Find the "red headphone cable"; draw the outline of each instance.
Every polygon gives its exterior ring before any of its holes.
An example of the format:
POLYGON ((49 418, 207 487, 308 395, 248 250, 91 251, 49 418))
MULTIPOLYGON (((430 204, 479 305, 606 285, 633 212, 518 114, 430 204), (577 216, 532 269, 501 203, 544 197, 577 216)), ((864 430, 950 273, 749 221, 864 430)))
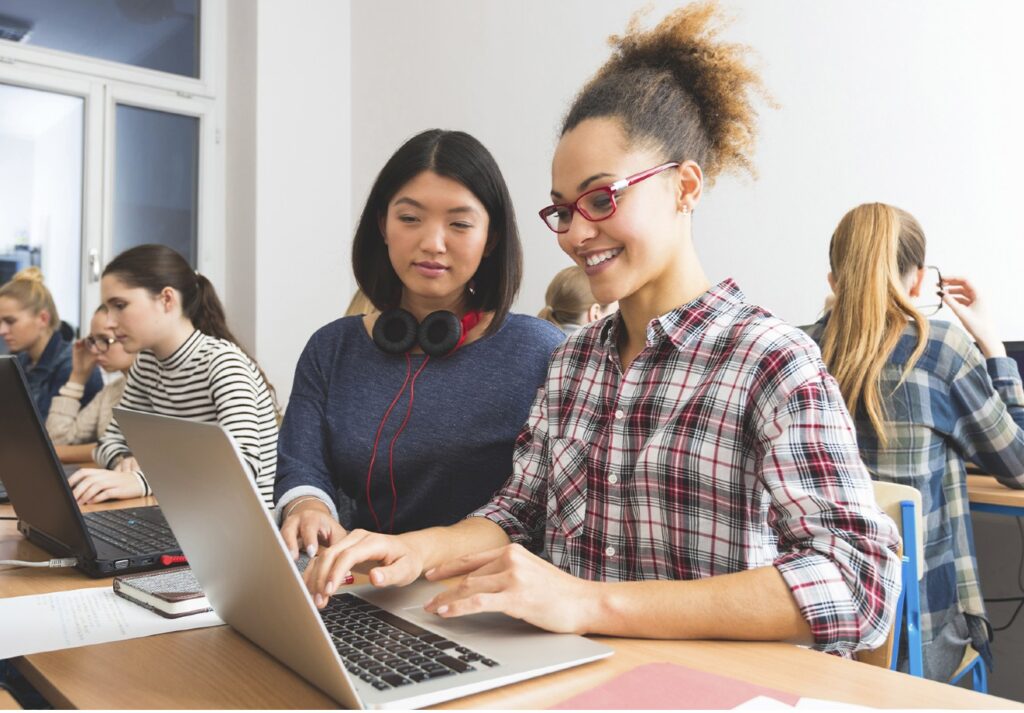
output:
POLYGON ((377 449, 382 431, 387 420, 391 412, 401 397, 409 381, 411 370, 411 361, 408 354, 406 354, 407 370, 405 380, 401 388, 391 403, 380 422, 377 430, 367 474, 366 485, 366 493, 368 506, 376 524, 378 533, 382 530, 379 519, 372 504, 371 491, 371 484, 372 472, 376 457, 377 449))

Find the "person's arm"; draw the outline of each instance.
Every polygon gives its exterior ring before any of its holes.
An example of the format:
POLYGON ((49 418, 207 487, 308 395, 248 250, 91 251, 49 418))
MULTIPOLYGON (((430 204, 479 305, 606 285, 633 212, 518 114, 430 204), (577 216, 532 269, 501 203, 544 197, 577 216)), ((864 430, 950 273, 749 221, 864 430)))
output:
POLYGON ((427 569, 429 578, 444 563, 455 562, 457 566, 474 561, 474 555, 515 543, 529 543, 533 535, 541 530, 546 511, 546 480, 550 466, 547 433, 547 403, 545 389, 540 389, 535 397, 528 420, 518 435, 513 458, 513 473, 491 501, 464 520, 449 527, 439 527, 393 536, 354 530, 338 543, 320 552, 304 573, 304 578, 317 606, 325 606, 328 596, 350 576, 353 567, 363 562, 374 561, 381 563, 370 571, 370 581, 377 586, 395 586, 411 583, 427 569))
POLYGON ((458 585, 432 599, 425 608, 445 617, 497 610, 553 631, 673 639, 700 638, 787 641, 812 644, 829 652, 876 647, 883 642, 891 624, 899 587, 899 563, 893 551, 899 540, 895 526, 877 507, 868 475, 857 452, 853 427, 834 382, 824 374, 791 392, 780 405, 760 413, 758 476, 770 501, 769 523, 778 535, 778 556, 772 566, 690 581, 606 583, 577 579, 519 548, 507 547, 443 565, 427 575, 430 580, 468 574, 458 585))
POLYGON ((288 407, 285 413, 278 440, 277 465, 274 487, 275 513, 281 528, 281 534, 293 558, 297 558, 301 549, 311 557, 316 555, 321 545, 328 546, 337 543, 347 532, 340 522, 333 494, 338 492, 331 469, 332 461, 327 397, 329 386, 330 356, 339 346, 330 342, 328 332, 320 330, 310 338, 297 363, 288 407))
POLYGON ((211 360, 208 381, 209 395, 215 407, 217 422, 232 435, 261 494, 265 492, 265 499, 270 500, 273 483, 274 473, 263 467, 261 434, 264 426, 261 422, 259 403, 260 399, 269 399, 269 394, 258 373, 242 353, 230 349, 219 354, 211 360))
MULTIPOLYGON (((88 441, 95 441, 97 437, 96 429, 99 412, 97 408, 82 407, 85 395, 85 388, 96 368, 96 357, 88 348, 83 339, 72 344, 70 371, 66 381, 52 399, 49 412, 46 419, 46 429, 54 445, 76 444, 88 441)), ((84 460, 90 460, 88 454, 84 460)))
MULTIPOLYGON (((116 469, 121 462, 133 457, 131 451, 116 419, 112 417, 106 431, 101 435, 91 458, 104 469, 116 469)), ((129 409, 145 412, 152 412, 152 404, 140 380, 139 372, 141 357, 134 362, 127 375, 124 389, 119 405, 129 409)), ((142 487, 142 495, 147 496, 152 493, 149 485, 141 471, 133 468, 133 474, 142 487)))
POLYGON ((58 457, 62 463, 71 464, 88 463, 92 461, 92 454, 97 443, 81 443, 79 444, 66 444, 54 446, 58 457))

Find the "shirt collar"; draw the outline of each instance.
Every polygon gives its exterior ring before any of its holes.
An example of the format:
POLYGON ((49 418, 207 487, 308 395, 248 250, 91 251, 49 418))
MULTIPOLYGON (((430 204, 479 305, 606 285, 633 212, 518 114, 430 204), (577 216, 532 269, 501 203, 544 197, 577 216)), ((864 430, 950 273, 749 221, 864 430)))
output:
POLYGON ((198 347, 202 339, 203 333, 196 329, 185 341, 182 345, 175 350, 170 356, 163 360, 158 360, 162 368, 166 370, 172 370, 180 366, 187 361, 198 347))
POLYGON ((44 350, 35 366, 31 366, 26 351, 24 364, 27 370, 47 373, 52 370, 58 357, 66 344, 59 332, 54 332, 48 342, 44 350))
MULTIPOLYGON (((646 328, 647 345, 650 346, 663 339, 667 339, 678 349, 682 349, 691 338, 703 332, 711 321, 745 301, 745 297, 739 287, 730 277, 692 300, 652 320, 646 328)), ((621 320, 621 313, 617 313, 613 319, 609 319, 600 331, 598 338, 600 345, 606 349, 615 349, 617 334, 621 320)))

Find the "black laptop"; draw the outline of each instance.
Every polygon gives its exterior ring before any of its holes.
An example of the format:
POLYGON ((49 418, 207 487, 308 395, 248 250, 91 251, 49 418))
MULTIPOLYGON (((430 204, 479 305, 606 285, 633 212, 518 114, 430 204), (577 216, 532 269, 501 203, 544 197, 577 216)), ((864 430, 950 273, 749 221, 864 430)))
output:
POLYGON ((158 507, 143 507, 82 513, 67 482, 64 468, 57 457, 28 389, 22 369, 15 357, 0 356, 0 476, 19 519, 18 528, 30 541, 57 557, 77 557, 79 569, 94 577, 160 568, 162 555, 181 555, 180 548, 158 507))

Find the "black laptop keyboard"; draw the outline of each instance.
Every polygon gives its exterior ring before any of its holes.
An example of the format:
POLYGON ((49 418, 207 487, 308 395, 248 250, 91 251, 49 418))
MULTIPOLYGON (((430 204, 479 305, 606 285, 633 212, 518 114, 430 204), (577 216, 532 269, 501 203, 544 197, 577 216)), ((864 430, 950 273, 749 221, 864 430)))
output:
POLYGON ((352 594, 333 596, 320 614, 348 671, 379 690, 387 689, 490 667, 499 666, 497 662, 386 611, 352 594))
POLYGON ((137 516, 129 509, 87 513, 84 517, 90 534, 97 539, 120 548, 133 555, 158 554, 176 552, 181 549, 168 526, 154 523, 137 516))

